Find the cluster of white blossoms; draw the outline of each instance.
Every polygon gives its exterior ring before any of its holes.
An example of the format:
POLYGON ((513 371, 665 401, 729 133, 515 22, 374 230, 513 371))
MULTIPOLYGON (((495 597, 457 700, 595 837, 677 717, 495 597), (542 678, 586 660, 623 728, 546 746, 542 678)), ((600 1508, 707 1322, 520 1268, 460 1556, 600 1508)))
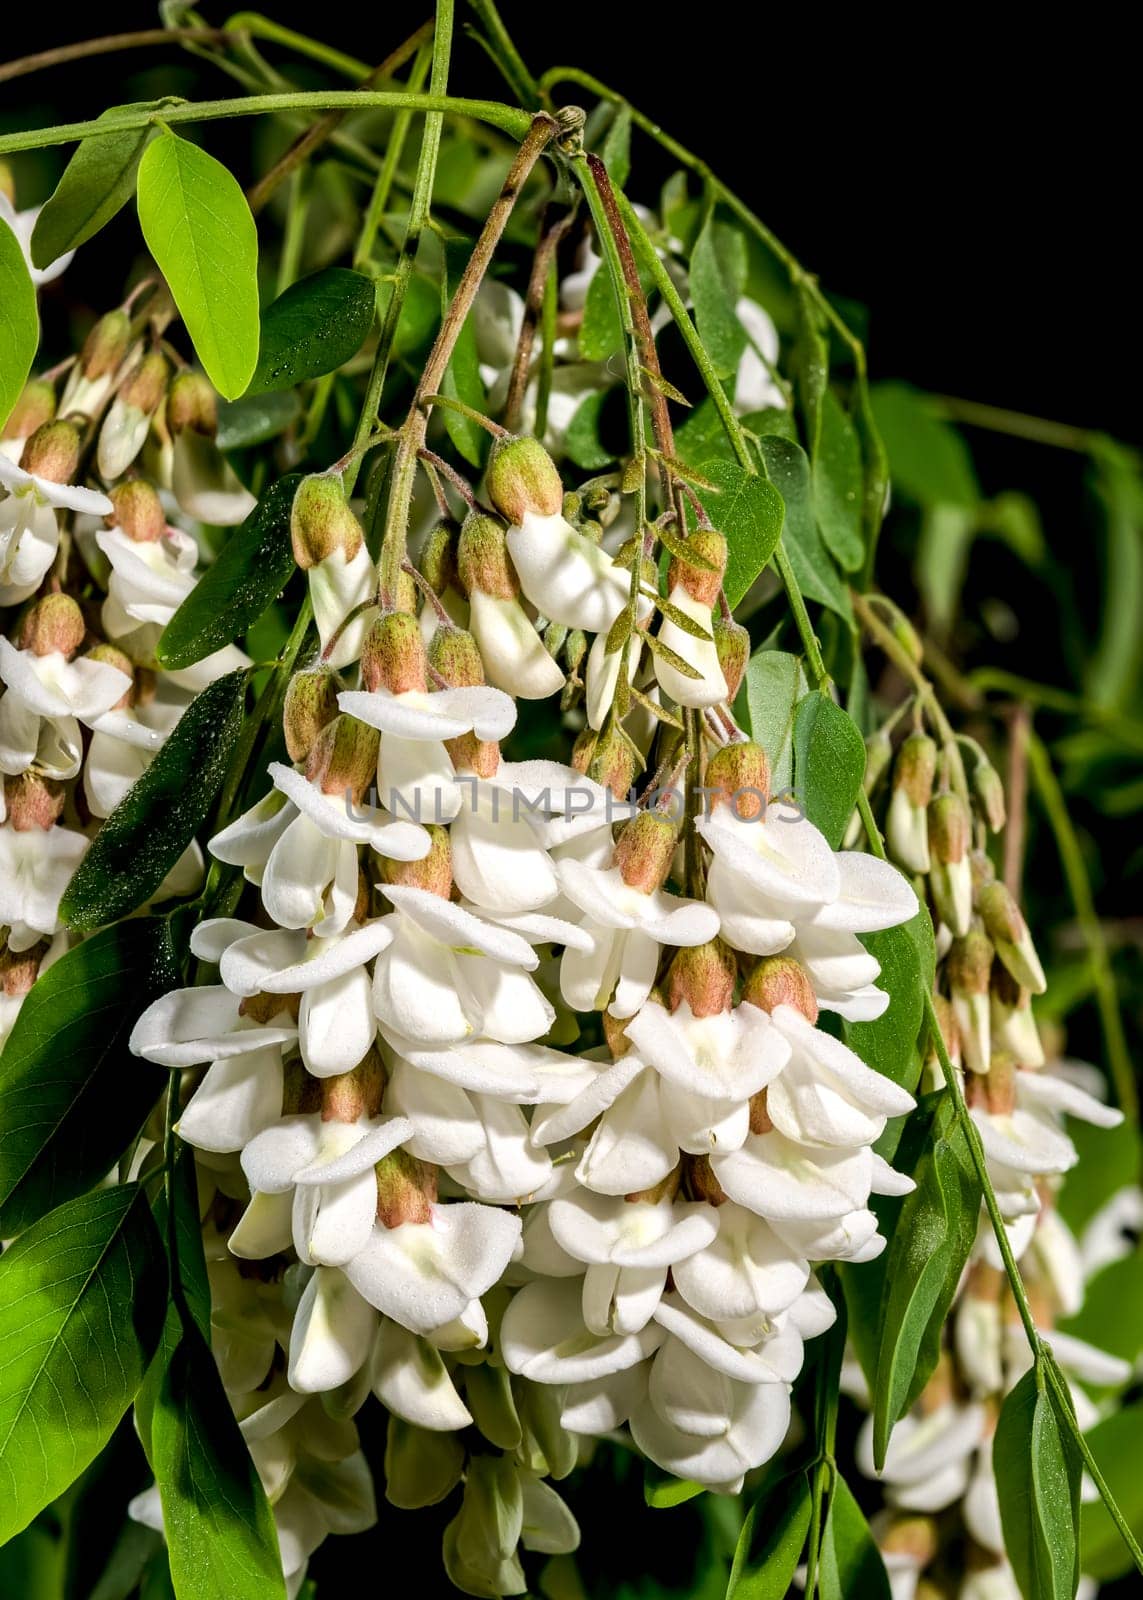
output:
MULTIPOLYGON (((770 799, 766 752, 727 727, 731 691, 712 635, 726 542, 709 528, 694 533, 696 564, 674 560, 669 592, 700 626, 635 666, 666 706, 721 707, 725 723, 704 767, 702 813, 691 820, 674 791, 623 801, 624 773, 590 725, 575 765, 503 759, 519 696, 554 694, 565 679, 538 631, 553 621, 586 637, 588 706, 595 672, 616 677, 603 641, 629 595, 632 574, 563 517, 560 477, 537 442, 523 437, 496 446, 485 481, 492 509, 472 511, 447 569, 467 611, 463 628, 421 573, 385 604, 348 581, 365 543, 336 473, 303 480, 293 506, 294 549, 309 578, 324 656, 291 679, 282 720, 290 763, 270 764, 270 792, 209 842, 212 855, 251 884, 249 915, 201 922, 191 949, 219 980, 169 993, 144 1012, 131 1038, 138 1055, 195 1074, 177 1125, 219 1197, 211 1212, 215 1317, 225 1341, 243 1340, 256 1302, 259 1356, 228 1382, 242 1424, 276 1466, 263 1470, 292 1586, 336 1512, 296 1511, 311 1396, 344 1425, 371 1392, 390 1412, 386 1494, 399 1505, 427 1504, 464 1485, 443 1549, 452 1582, 471 1594, 524 1592, 519 1550, 572 1550, 579 1530, 548 1479, 570 1472, 583 1437, 629 1428, 629 1442, 670 1473, 730 1492, 783 1445, 804 1345, 835 1318, 812 1269, 823 1261, 867 1261, 884 1247, 868 1200, 911 1187, 871 1147, 914 1099, 818 1024, 823 1010, 852 1021, 877 1018, 889 1002, 859 935, 909 920, 917 898, 898 870, 867 855, 835 850, 794 806, 770 799), (594 1027, 606 1042, 577 1056, 554 1046, 594 1027), (690 854, 702 891, 683 895, 678 860, 690 854)), ((344 1428, 343 1470, 357 1482, 356 1449, 344 1428)))
MULTIPOLYGON (((232 646, 180 673, 160 668, 154 652, 164 626, 196 584, 201 564, 195 525, 240 523, 254 503, 215 447, 216 399, 205 379, 190 370, 173 376, 155 324, 122 308, 99 319, 74 361, 29 383, 0 430, 0 601, 5 614, 0 649, 0 1043, 7 1038, 34 979, 69 945, 59 914, 60 898, 95 832, 151 761, 198 691, 248 658, 232 646)), ((193 844, 157 892, 157 898, 193 891, 201 876, 201 851, 193 844)), ((0 207, 0 226, 16 226, 0 207)))

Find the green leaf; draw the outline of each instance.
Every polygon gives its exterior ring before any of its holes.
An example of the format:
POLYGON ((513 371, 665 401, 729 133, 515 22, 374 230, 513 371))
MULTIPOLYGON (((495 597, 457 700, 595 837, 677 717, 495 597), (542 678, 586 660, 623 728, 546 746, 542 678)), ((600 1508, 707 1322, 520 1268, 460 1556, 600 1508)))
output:
POLYGON ((820 1600, 890 1600, 890 1586, 882 1557, 864 1516, 845 1480, 835 1474, 822 1539, 819 1578, 820 1600))
POLYGON ((153 140, 143 155, 138 170, 138 205, 141 227, 148 247, 164 276, 207 376, 225 399, 235 399, 246 390, 257 364, 259 347, 258 254, 257 230, 243 191, 229 171, 209 154, 167 130, 153 140))
POLYGON ((761 476, 749 472, 738 464, 716 459, 699 465, 702 475, 715 486, 715 490, 699 490, 699 497, 715 525, 728 540, 728 557, 723 591, 731 608, 736 606, 768 563, 781 537, 784 506, 779 492, 761 476))
POLYGON ((1105 1129, 1074 1119, 1068 1119, 1067 1131, 1077 1151, 1078 1160, 1066 1176, 1057 1201, 1060 1214, 1073 1232, 1078 1235, 1097 1212, 1120 1190, 1134 1185, 1143 1166, 1143 1151, 1138 1128, 1128 1119, 1113 1129, 1105 1129))
MULTIPOLYGON (((1143 1538, 1143 1473, 1138 1469, 1143 1455, 1143 1403, 1137 1402, 1111 1413, 1086 1434, 1087 1442, 1119 1507, 1137 1539, 1143 1538)), ((1082 1506, 1080 1560, 1081 1571, 1103 1581, 1118 1578, 1133 1570, 1132 1558, 1101 1499, 1082 1506)))
POLYGON ((278 436, 299 419, 302 413, 301 397, 293 391, 271 392, 261 395, 244 397, 232 402, 220 402, 218 409, 218 430, 216 443, 223 453, 264 443, 278 436))
POLYGON ((200 661, 242 636, 284 589, 295 568, 290 532, 290 517, 293 499, 302 475, 293 473, 275 481, 240 527, 231 533, 217 558, 176 611, 163 632, 156 651, 158 661, 170 669, 181 670, 200 661))
MULTIPOLYGON (((115 1563, 119 1545, 131 1545, 124 1536, 130 1528, 151 1536, 133 1544, 138 1556, 135 1582, 158 1536, 122 1515, 127 1498, 146 1489, 150 1475, 129 1411, 120 1421, 108 1443, 77 1480, 68 1495, 65 1580, 60 1600, 94 1600, 102 1592, 105 1600, 111 1584, 103 1580, 115 1563)), ((130 1581, 121 1588, 123 1600, 135 1586, 130 1581)))
POLYGON ((632 120, 631 107, 622 102, 617 108, 603 143, 601 155, 613 184, 618 189, 624 188, 630 173, 630 155, 632 120))
POLYGON ((784 1600, 790 1588, 805 1545, 811 1518, 811 1496, 806 1473, 796 1472, 779 1480, 765 1490, 747 1513, 736 1548, 725 1600, 784 1600))
POLYGON ((865 772, 865 744, 860 732, 845 711, 826 695, 816 692, 806 695, 796 708, 794 729, 795 783, 798 802, 806 816, 825 836, 832 848, 837 849, 851 818, 865 772))
POLYGON ((615 452, 603 444, 600 434, 601 415, 612 391, 600 390, 586 395, 574 412, 565 434, 565 452, 571 461, 585 471, 598 471, 610 464, 615 458, 615 452))
MULTIPOLYGON (((441 394, 456 399, 483 415, 487 407, 487 397, 481 377, 474 318, 470 312, 461 329, 441 385, 441 394)), ((442 406, 441 411, 447 432, 455 448, 472 467, 480 468, 487 458, 491 440, 488 432, 470 418, 442 406)), ((466 241, 450 240, 445 245, 446 270, 441 283, 441 309, 443 315, 458 285, 468 258, 469 246, 466 241)))
POLYGON ((242 726, 246 673, 239 670, 215 681, 191 704, 153 761, 104 823, 64 893, 59 914, 72 928, 91 929, 113 921, 142 905, 156 892, 205 819, 226 772, 242 726))
POLYGON ((179 1600, 284 1600, 285 1590, 273 1517, 209 1349, 196 1327, 187 1325, 165 1373, 151 1425, 151 1458, 159 1488, 174 1591, 179 1600))
POLYGON ((887 1252, 880 1322, 880 1343, 874 1397, 874 1459, 880 1471, 893 1427, 923 1389, 936 1365, 942 1328, 977 1232, 981 1191, 964 1134, 956 1120, 952 1101, 942 1095, 933 1122, 930 1141, 913 1175, 917 1188, 905 1198, 887 1252))
POLYGON ((913 1093, 916 1088, 923 1065, 917 1043, 924 1016, 923 993, 931 988, 934 965, 932 922, 923 907, 907 924, 861 936, 861 943, 880 962, 881 972, 878 983, 890 996, 890 1003, 881 1017, 869 1022, 842 1022, 843 1039, 867 1064, 913 1093))
POLYGON ((853 571, 860 567, 864 554, 862 523, 863 475, 861 448, 854 424, 832 391, 827 388, 822 398, 819 444, 813 463, 813 494, 818 525, 827 547, 844 570, 853 571))
POLYGON ((783 545, 804 596, 827 606, 848 622, 852 622, 852 611, 847 590, 821 536, 814 509, 810 463, 804 451, 795 443, 777 435, 769 434, 760 438, 759 447, 770 481, 783 500, 785 509, 783 545))
POLYGON ((1087 1341, 1134 1366, 1143 1352, 1143 1250, 1137 1246, 1133 1252, 1105 1266, 1085 1285, 1083 1305, 1077 1313, 1059 1321, 1060 1331, 1087 1341))
POLYGON ((578 350, 582 359, 592 362, 606 362, 611 357, 622 351, 624 341, 623 326, 610 275, 605 265, 601 265, 591 278, 586 295, 578 338, 578 350))
MULTIPOLYGON (((63 254, 83 244, 105 226, 133 196, 138 166, 147 145, 156 132, 154 124, 139 128, 94 136, 81 141, 67 165, 56 188, 39 213, 30 241, 33 263, 42 270, 63 254)), ((98 119, 118 118, 123 111, 153 112, 172 102, 165 99, 113 107, 98 119)))
POLYGON ((942 504, 972 510, 979 502, 979 491, 970 451, 956 428, 936 417, 930 397, 902 382, 875 384, 870 395, 873 416, 887 452, 893 486, 907 498, 923 506, 942 504))
POLYGON ((807 449, 811 459, 816 457, 820 445, 823 401, 828 390, 829 360, 828 343, 822 331, 820 311, 811 293, 804 283, 799 283, 795 293, 796 327, 797 331, 793 357, 797 394, 804 421, 807 449))
POLYGON ((163 1072, 131 1055, 126 1043, 135 1019, 146 1006, 179 981, 165 920, 146 917, 107 928, 73 948, 43 972, 24 1001, 0 1061, 0 1234, 10 1236, 104 1178, 135 1136, 163 1088, 163 1072))
MULTIPOLYGON (((393 344, 393 356, 399 359, 411 359, 425 349, 439 325, 441 313, 440 293, 436 285, 422 274, 414 273, 409 280, 399 316, 393 344)), ((377 284, 377 315, 383 320, 393 290, 392 280, 383 280, 377 284)))
POLYGON ((695 309, 695 320, 699 335, 720 377, 726 378, 734 374, 747 343, 747 335, 734 309, 746 276, 746 247, 742 236, 735 230, 708 218, 696 241, 691 255, 689 283, 695 309))
POLYGON ((687 1480, 681 1480, 664 1472, 649 1461, 644 1461, 644 1501, 647 1506, 654 1509, 671 1509, 692 1500, 705 1492, 703 1485, 687 1480))
POLYGON ((1024 1600, 1073 1600, 1079 1576, 1079 1493, 1083 1467, 1079 1452, 1042 1365, 1038 1364, 1023 1377, 1005 1399, 994 1438, 992 1456, 1006 1550, 1024 1600))
POLYGON ((12 229, 0 218, 0 432, 21 394, 35 357, 39 339, 39 326, 36 295, 20 243, 12 229))
POLYGON ((81 1473, 106 1444, 137 1390, 158 1337, 165 1303, 165 1273, 162 1254, 146 1200, 136 1185, 101 1190, 58 1208, 19 1236, 0 1260, 0 1543, 21 1529, 81 1473))
POLYGON ((246 393, 253 394, 286 389, 336 370, 355 355, 367 338, 374 322, 376 295, 373 281, 359 272, 331 266, 291 284, 262 314, 258 363, 246 393))
POLYGON ((738 719, 754 740, 764 748, 769 759, 771 794, 779 795, 789 791, 793 781, 794 744, 793 737, 796 707, 806 693, 807 684, 800 658, 790 653, 763 649, 750 658, 735 708, 738 719))

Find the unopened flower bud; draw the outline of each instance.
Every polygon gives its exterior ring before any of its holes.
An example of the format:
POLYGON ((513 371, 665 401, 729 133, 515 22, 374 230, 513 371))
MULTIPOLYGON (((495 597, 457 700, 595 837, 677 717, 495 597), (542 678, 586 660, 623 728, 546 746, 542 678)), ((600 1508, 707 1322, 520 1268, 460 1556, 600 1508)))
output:
POLYGON ((157 415, 166 395, 169 369, 165 356, 159 351, 150 351, 136 363, 120 386, 101 426, 97 449, 97 466, 105 481, 118 477, 127 470, 142 448, 153 418, 157 415))
POLYGON ((62 813, 66 798, 64 786, 61 782, 41 776, 29 770, 15 777, 7 777, 4 782, 4 794, 7 811, 7 821, 16 832, 50 829, 58 820, 62 813))
POLYGON ((808 974, 800 962, 791 956, 782 954, 763 958, 756 963, 746 978, 742 994, 742 1000, 771 1014, 779 1005, 788 1005, 799 1011, 811 1024, 817 1024, 819 1013, 818 1002, 808 974))
POLYGON ((104 520, 109 527, 117 527, 135 543, 153 543, 162 538, 166 530, 166 518, 157 489, 145 479, 135 477, 108 490, 114 511, 104 520))
POLYGON ((62 592, 43 596, 31 605, 20 620, 16 634, 16 646, 40 657, 58 653, 69 659, 80 649, 86 632, 86 625, 79 604, 70 596, 62 592))
POLYGON ((732 702, 737 695, 743 679, 749 659, 751 643, 748 630, 735 621, 733 617, 717 614, 714 618, 714 636, 718 658, 727 687, 727 699, 732 702))
POLYGON ((950 792, 936 796, 930 803, 927 816, 929 849, 931 858, 930 877, 933 895, 939 914, 954 936, 964 936, 970 926, 972 907, 972 872, 970 858, 971 824, 967 808, 959 796, 950 792))
POLYGON ((390 1230, 407 1223, 427 1223, 431 1221, 433 1205, 437 1198, 437 1168, 410 1155, 399 1147, 376 1165, 377 1199, 377 1220, 390 1230))
POLYGON ((443 596, 447 589, 458 585, 457 554, 458 531, 454 522, 446 521, 438 524, 429 534, 420 556, 420 570, 429 587, 439 596, 443 596))
POLYGON ((323 1122, 355 1123, 361 1119, 375 1117, 380 1113, 385 1083, 385 1072, 379 1056, 375 1050, 370 1050, 362 1061, 350 1071, 321 1079, 321 1117, 323 1122))
POLYGON ((166 421, 171 434, 176 437, 186 429, 213 440, 218 431, 218 405, 215 391, 204 374, 191 370, 185 370, 175 375, 170 384, 167 400, 166 421))
POLYGON ((360 803, 368 790, 375 782, 380 739, 378 731, 342 713, 322 729, 310 751, 305 770, 307 779, 329 795, 349 795, 355 804, 360 803))
POLYGON ((622 800, 627 798, 642 767, 642 762, 638 752, 618 728, 611 728, 605 736, 595 738, 585 770, 587 776, 609 790, 616 799, 622 800))
POLYGON ((1002 882, 994 881, 981 890, 979 896, 980 913, 1000 959, 1018 984, 1037 994, 1046 990, 1046 979, 1026 922, 1014 898, 1002 882))
POLYGON ((768 757, 763 747, 750 739, 725 746, 714 753, 707 765, 704 784, 711 812, 724 803, 730 808, 733 815, 742 821, 754 821, 764 814, 769 799, 770 773, 768 757))
POLYGON ((675 1011, 685 1000, 696 1017, 710 1016, 730 1009, 737 976, 737 968, 733 953, 719 937, 704 944, 679 950, 672 961, 667 976, 667 999, 670 1010, 675 1011))
POLYGON ((72 481, 78 466, 81 444, 79 429, 71 422, 61 418, 43 424, 28 437, 21 456, 20 465, 28 472, 38 477, 57 484, 66 484, 72 481))
POLYGON ((500 599, 513 600, 519 595, 519 584, 511 567, 507 551, 506 531, 502 524, 488 515, 473 510, 466 518, 461 528, 457 550, 457 570, 461 583, 471 598, 474 590, 500 599))
POLYGON ((315 474, 303 479, 295 494, 291 511, 291 539, 295 561, 302 570, 309 570, 337 553, 341 553, 347 562, 355 558, 363 543, 362 529, 347 500, 340 474, 315 474))
POLYGON ((693 551, 698 560, 692 562, 681 556, 673 556, 668 567, 668 590, 672 592, 680 587, 696 601, 708 608, 713 608, 717 603, 727 562, 728 547, 725 537, 714 529, 697 528, 687 537, 686 550, 693 551))
POLYGON ((319 666, 311 670, 297 673, 289 682, 283 704, 283 729, 287 750, 292 761, 298 763, 305 761, 322 730, 337 717, 337 678, 328 668, 319 666))
POLYGON ((991 998, 991 1024, 994 1040, 1014 1057, 1023 1067, 1036 1068, 1044 1066, 1045 1054, 1033 1014, 1030 991, 1020 986, 1003 965, 993 967, 991 998))
POLYGON ((98 320, 87 336, 77 365, 87 380, 93 381, 113 374, 126 356, 130 341, 131 324, 129 315, 120 308, 106 314, 98 320))
POLYGON ((437 824, 424 824, 431 841, 427 856, 415 861, 402 861, 386 857, 378 857, 379 878, 382 884, 413 887, 447 900, 450 896, 453 884, 450 835, 448 829, 437 824))
POLYGON ((528 514, 546 517, 561 515, 563 507, 563 487, 558 470, 545 448, 534 438, 523 437, 494 444, 487 470, 486 487, 495 509, 514 526, 520 526, 528 514))
POLYGON ((642 811, 624 825, 614 851, 613 864, 618 867, 625 884, 645 894, 650 894, 661 888, 669 873, 678 837, 678 826, 666 816, 658 812, 642 811))
POLYGON ((985 1104, 991 1114, 1001 1116, 1011 1115, 1016 1106, 1016 1076, 1019 1069, 1014 1058, 1006 1052, 999 1051, 994 1055, 988 1074, 984 1080, 985 1104))
POLYGON ((1006 802, 1003 782, 992 763, 980 759, 974 768, 972 780, 974 792, 982 813, 991 832, 997 833, 1004 827, 1006 820, 1006 802))
POLYGON ((28 381, 8 418, 0 427, 5 440, 23 440, 56 416, 56 398, 54 386, 48 381, 41 379, 33 379, 28 381))
POLYGON ((84 653, 83 659, 108 665, 123 673, 131 681, 131 685, 110 709, 115 710, 124 710, 135 704, 137 699, 135 679, 137 670, 134 664, 125 653, 109 643, 102 641, 98 641, 84 653))
POLYGON ((424 1430, 393 1413, 388 1420, 384 1461, 385 1495, 391 1505, 403 1510, 418 1510, 442 1502, 462 1480, 467 1455, 457 1433, 424 1430))
MULTIPOLYGON (((960 1034, 952 1004, 944 995, 937 993, 933 998, 940 1034, 952 1066, 959 1068, 962 1063, 960 1034)), ((931 1075, 938 1084, 943 1082, 943 1075, 933 1042, 930 1037, 925 1065, 931 1069, 931 1075)))
POLYGON ((917 1515, 897 1518, 879 1536, 878 1542, 882 1553, 906 1557, 919 1568, 926 1566, 933 1558, 938 1548, 938 1539, 936 1523, 931 1517, 917 1515))
POLYGON ((915 732, 905 739, 899 749, 894 769, 892 793, 886 823, 886 836, 890 854, 903 866, 911 872, 924 873, 930 871, 930 854, 928 830, 928 810, 931 800, 937 762, 937 746, 926 734, 915 732))
POLYGON ((973 1072, 986 1073, 989 1068, 991 1046, 990 1031, 990 983, 994 946, 982 926, 974 924, 964 937, 953 940, 946 961, 953 1007, 965 1064, 973 1072))

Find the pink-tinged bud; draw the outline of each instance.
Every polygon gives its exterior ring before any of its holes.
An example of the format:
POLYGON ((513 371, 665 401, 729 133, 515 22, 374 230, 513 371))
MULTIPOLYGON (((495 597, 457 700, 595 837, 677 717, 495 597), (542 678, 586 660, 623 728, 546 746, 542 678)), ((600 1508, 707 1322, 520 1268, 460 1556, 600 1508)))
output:
POLYGON ((483 663, 478 645, 472 634, 465 629, 440 627, 434 632, 428 645, 427 658, 434 671, 451 687, 469 687, 482 686, 485 680, 483 663))
POLYGON ((819 1013, 818 1003, 808 974, 799 961, 788 955, 775 955, 758 961, 747 976, 742 994, 742 1000, 771 1014, 780 1005, 788 1005, 800 1012, 811 1024, 817 1024, 819 1013))
POLYGON ((702 945, 679 950, 672 961, 667 976, 667 999, 670 1010, 674 1011, 685 1001, 695 1017, 707 1017, 731 1009, 738 968, 733 953, 719 937, 702 945))
POLYGON ((994 965, 991 998, 991 1024, 994 1041, 1008 1051, 1023 1067, 1038 1068, 1044 1065, 1045 1054, 1033 1013, 1029 990, 1021 987, 1003 965, 994 965))
POLYGON ((467 516, 461 528, 457 550, 457 571, 464 590, 470 595, 476 592, 507 600, 515 599, 519 593, 519 585, 508 557, 505 528, 492 517, 474 511, 467 516))
POLYGON ((187 370, 177 373, 170 384, 167 400, 166 421, 171 434, 175 436, 188 429, 209 439, 214 439, 218 429, 218 409, 217 396, 212 386, 202 373, 187 370))
POLYGON ((927 816, 929 849, 931 858, 930 879, 934 901, 940 916, 954 936, 961 937, 969 931, 972 909, 972 870, 970 858, 971 822, 967 808, 960 797, 950 792, 938 795, 930 803, 927 816))
POLYGON ((318 474, 304 478, 296 491, 291 512, 291 539, 295 561, 302 570, 308 570, 340 552, 348 562, 356 556, 364 541, 362 529, 347 500, 340 474, 318 474))
POLYGON ((990 1007, 989 997, 994 945, 980 924, 974 924, 963 938, 954 939, 947 956, 946 967, 950 985, 952 1010, 956 1021, 965 1065, 976 1074, 989 1071, 991 1048, 990 1007))
POLYGON ((632 743, 618 728, 612 727, 606 734, 595 738, 588 753, 586 741, 582 747, 578 747, 578 760, 586 758, 586 766, 576 770, 583 770, 588 777, 610 791, 615 798, 622 800, 627 798, 643 765, 640 755, 632 743))
POLYGON ((86 632, 86 626, 80 606, 71 596, 62 593, 44 595, 32 604, 20 619, 16 634, 17 647, 40 657, 58 653, 69 659, 81 648, 86 632))
POLYGON ((127 354, 130 342, 131 324, 129 316, 123 310, 116 310, 108 313, 98 320, 88 335, 80 356, 78 366, 83 377, 91 382, 110 375, 117 369, 127 354))
POLYGON ((612 863, 618 867, 624 883, 644 894, 650 894, 661 888, 668 876, 678 839, 678 826, 663 814, 644 810, 625 824, 615 847, 612 863))
POLYGON ((1026 922, 1015 900, 1003 883, 994 880, 979 892, 980 913, 1000 959, 1018 984, 1037 994, 1046 990, 1046 979, 1026 922))
POLYGON ((385 1084, 385 1072, 377 1051, 371 1049, 357 1066, 349 1072, 321 1079, 321 1118, 323 1122, 356 1123, 359 1119, 376 1117, 380 1113, 385 1084))
POLYGON ((750 637, 747 629, 736 622, 733 618, 715 614, 713 630, 718 659, 727 687, 727 697, 731 702, 736 697, 744 677, 750 654, 750 637))
POLYGON ((54 419, 56 412, 56 398, 54 385, 42 379, 32 379, 26 384, 6 422, 1 425, 4 438, 10 439, 26 439, 39 428, 54 419))
POLYGON ((739 820, 755 821, 764 814, 769 797, 770 777, 769 763, 765 750, 752 740, 724 746, 712 756, 707 766, 704 785, 711 812, 724 803, 739 820))
POLYGON ((683 1155, 684 1181, 686 1190, 692 1198, 716 1206, 724 1204, 728 1198, 712 1169, 708 1156, 683 1155))
POLYGON ((321 666, 296 674, 289 682, 283 704, 283 729, 287 750, 291 760, 296 763, 304 762, 322 730, 337 717, 338 680, 330 669, 321 666))
POLYGON ((9 999, 22 999, 29 993, 39 974, 40 967, 49 949, 49 941, 40 941, 29 949, 16 953, 11 952, 6 946, 0 951, 0 991, 9 999))
POLYGON ((494 444, 486 475, 486 488, 496 510, 514 526, 520 526, 527 515, 550 517, 561 515, 563 507, 563 485, 558 471, 550 456, 538 440, 527 436, 494 444))
POLYGON ((377 1220, 390 1230, 407 1223, 429 1223, 432 1218, 432 1208, 437 1199, 437 1167, 413 1157, 402 1149, 396 1149, 376 1165, 377 1197, 377 1220))
POLYGON ((50 829, 62 814, 66 798, 64 785, 58 781, 46 778, 29 770, 18 776, 5 778, 4 789, 8 822, 17 833, 50 829))
POLYGON ((458 585, 457 561, 458 531, 455 524, 450 521, 438 524, 429 534, 420 556, 420 571, 429 587, 440 597, 447 589, 458 585))
POLYGON ((135 543, 154 543, 162 538, 167 528, 166 518, 157 490, 146 479, 136 478, 117 485, 108 491, 114 510, 104 521, 110 527, 117 527, 135 543))
POLYGON ((996 769, 987 761, 979 760, 974 768, 972 781, 976 800, 991 832, 998 833, 1005 825, 1007 815, 1004 785, 996 769))
POLYGON ((157 349, 143 355, 127 375, 119 389, 117 397, 123 404, 148 415, 153 415, 159 408, 167 393, 170 370, 166 357, 157 349))
POLYGON ((66 484, 72 482, 78 466, 81 446, 80 433, 74 424, 63 418, 42 424, 27 438, 21 457, 20 465, 28 472, 37 477, 56 484, 66 484))
POLYGON ((124 710, 134 705, 137 699, 135 681, 137 669, 128 656, 116 647, 104 641, 98 641, 84 653, 84 659, 109 665, 126 675, 131 681, 131 685, 110 709, 115 710, 124 710))
POLYGON ((417 619, 408 613, 391 611, 377 618, 366 634, 361 653, 361 673, 364 686, 370 692, 384 690, 394 695, 412 691, 425 692, 427 688, 425 647, 417 619))
POLYGON ((446 900, 450 897, 453 885, 450 836, 447 828, 436 824, 424 824, 431 840, 428 854, 418 861, 401 861, 385 857, 377 858, 378 877, 383 885, 412 887, 435 895, 446 900))
POLYGON ((376 779, 380 737, 378 731, 342 713, 321 730, 309 754, 305 769, 307 780, 319 786, 324 794, 341 796, 348 792, 354 804, 359 804, 376 779))
POLYGON ((894 769, 892 793, 886 823, 886 837, 890 853, 899 864, 912 872, 925 873, 930 870, 928 815, 937 765, 937 745, 928 735, 917 732, 905 739, 899 749, 894 769))
POLYGON ((728 550, 725 536, 713 529, 697 528, 689 535, 686 544, 687 551, 693 551, 698 560, 693 563, 680 556, 673 557, 668 568, 668 591, 680 584, 697 602, 711 609, 716 605, 726 567, 728 550))

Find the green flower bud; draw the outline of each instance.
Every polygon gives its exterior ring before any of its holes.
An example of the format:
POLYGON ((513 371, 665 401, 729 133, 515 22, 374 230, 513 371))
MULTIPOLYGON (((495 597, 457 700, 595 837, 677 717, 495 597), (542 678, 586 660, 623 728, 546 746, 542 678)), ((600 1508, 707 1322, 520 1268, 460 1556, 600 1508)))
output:
POLYGON ((86 624, 79 604, 69 595, 62 593, 44 595, 32 604, 22 616, 16 634, 16 646, 40 657, 58 653, 70 660, 80 648, 86 633, 86 624))
POLYGON ((150 543, 158 541, 166 531, 166 518, 158 492, 146 479, 136 478, 117 485, 108 491, 114 510, 104 521, 110 527, 118 527, 135 543, 150 543))
POLYGON ((28 472, 47 481, 59 484, 66 484, 72 482, 78 466, 81 446, 80 432, 73 423, 64 419, 57 419, 40 425, 27 439, 21 456, 20 465, 28 472))
POLYGON ((42 379, 33 379, 28 381, 7 420, 2 426, 3 436, 7 439, 26 439, 40 427, 54 418, 56 413, 56 398, 54 385, 42 379))
POLYGON ((216 392, 203 374, 195 371, 185 370, 176 375, 171 382, 167 399, 167 424, 173 437, 188 429, 207 438, 214 439, 218 428, 218 409, 216 392))
POLYGON ((340 714, 322 729, 312 747, 306 763, 306 777, 326 794, 340 796, 348 793, 355 804, 359 804, 376 780, 380 733, 348 715, 340 714))
POLYGON ((678 950, 668 970, 666 988, 669 1010, 674 1011, 686 1001, 695 1017, 706 1017, 730 1010, 737 977, 737 964, 733 953, 720 937, 703 944, 678 950))
POLYGON ((1015 900, 1003 883, 994 880, 981 890, 979 896, 980 913, 1000 959, 1018 984, 1037 994, 1046 990, 1046 979, 1026 922, 1015 900))
POLYGON ((302 570, 309 570, 339 551, 347 562, 358 554, 364 539, 361 527, 346 498, 343 482, 339 474, 317 474, 304 478, 296 491, 291 511, 291 539, 295 561, 302 570))
POLYGON ((679 834, 678 825, 664 814, 651 811, 642 811, 624 825, 614 851, 613 860, 626 884, 644 894, 651 894, 662 887, 669 874, 679 834))
POLYGON ((563 486, 557 469, 549 454, 538 440, 527 436, 494 444, 486 475, 486 488, 496 510, 514 526, 520 526, 528 514, 545 517, 560 516, 563 506, 563 486))
POLYGON ((668 571, 668 589, 673 590, 679 583, 700 604, 713 608, 717 602, 727 562, 728 549, 725 537, 714 529, 697 528, 690 533, 686 542, 688 550, 693 550, 704 564, 692 564, 680 557, 672 557, 668 571))
POLYGON ((322 730, 338 716, 337 700, 338 684, 335 674, 329 668, 321 666, 296 674, 289 682, 283 704, 283 728, 287 750, 291 760, 297 763, 305 761, 322 730))

